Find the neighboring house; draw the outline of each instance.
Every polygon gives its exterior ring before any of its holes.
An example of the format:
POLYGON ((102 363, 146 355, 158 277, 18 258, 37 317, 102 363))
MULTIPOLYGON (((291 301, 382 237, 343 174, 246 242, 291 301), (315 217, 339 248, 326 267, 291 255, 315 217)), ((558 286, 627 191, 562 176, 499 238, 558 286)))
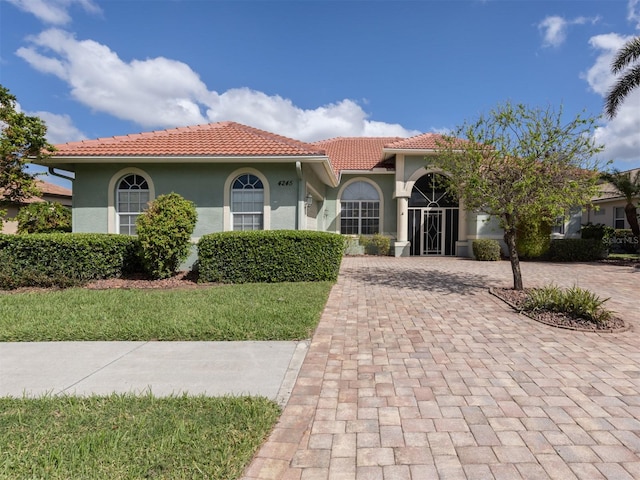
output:
POLYGON ((8 233, 12 234, 17 232, 18 223, 15 219, 20 209, 29 204, 41 202, 50 202, 59 203, 70 208, 72 205, 72 190, 48 182, 37 180, 37 186, 41 192, 41 196, 36 196, 26 199, 22 203, 13 204, 3 207, 7 212, 4 217, 2 233, 8 233))
POLYGON ((485 216, 466 211, 463 206, 446 194, 443 173, 429 168, 425 158, 436 153, 438 135, 429 133, 409 138, 335 138, 310 144, 233 122, 209 124, 56 145, 56 150, 51 157, 41 162, 55 174, 56 169, 74 172, 73 201, 73 231, 136 234, 135 220, 149 202, 161 194, 175 192, 196 203, 198 216, 194 239, 208 233, 234 230, 271 229, 319 230, 353 235, 378 233, 392 237, 394 256, 434 255, 471 256, 470 240, 477 238, 502 238, 502 232, 485 216))
MULTIPOLYGON (((582 219, 583 224, 590 222, 594 224, 601 224, 618 229, 629 229, 630 226, 626 218, 625 212, 626 198, 622 195, 609 182, 603 182, 600 186, 600 194, 593 202, 595 208, 584 209, 582 219)), ((632 178, 640 168, 629 170, 620 173, 630 173, 632 178)), ((636 205, 640 202, 640 198, 635 198, 636 205)))

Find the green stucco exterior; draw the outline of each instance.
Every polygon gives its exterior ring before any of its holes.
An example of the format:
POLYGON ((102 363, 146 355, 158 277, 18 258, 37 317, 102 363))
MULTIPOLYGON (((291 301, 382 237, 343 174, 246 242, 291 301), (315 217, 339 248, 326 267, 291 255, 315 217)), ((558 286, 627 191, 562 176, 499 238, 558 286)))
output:
POLYGON ((325 205, 328 213, 327 217, 326 230, 338 233, 340 232, 340 200, 339 195, 341 191, 349 182, 357 180, 364 180, 376 185, 382 193, 381 203, 382 223, 380 233, 391 237, 395 237, 396 227, 396 204, 394 198, 394 177, 393 172, 382 174, 371 174, 362 172, 364 174, 345 174, 341 176, 339 186, 335 188, 327 188, 327 195, 325 205))
MULTIPOLYGON (((75 170, 76 178, 74 184, 73 227, 76 232, 109 232, 109 185, 120 180, 118 173, 127 168, 135 168, 145 173, 153 185, 155 196, 174 192, 195 203, 197 207, 198 220, 193 237, 224 230, 223 210, 225 195, 225 184, 233 173, 244 167, 248 167, 262 174, 266 179, 269 194, 270 218, 270 229, 296 229, 299 188, 304 189, 305 179, 299 180, 295 163, 263 164, 162 164, 85 164, 77 165, 75 170)), ((310 169, 304 174, 310 177, 310 183, 321 184, 310 169)))

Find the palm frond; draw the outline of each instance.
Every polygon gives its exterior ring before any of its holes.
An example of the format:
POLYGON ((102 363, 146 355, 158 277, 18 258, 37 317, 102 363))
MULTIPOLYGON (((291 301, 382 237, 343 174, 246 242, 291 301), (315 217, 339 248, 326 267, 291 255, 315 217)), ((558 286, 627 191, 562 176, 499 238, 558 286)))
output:
POLYGON ((632 39, 625 44, 616 55, 612 63, 611 68, 612 72, 616 74, 623 70, 628 65, 632 63, 640 57, 640 36, 639 36, 632 39))
POLYGON ((608 93, 605 102, 605 109, 606 115, 610 118, 614 118, 621 103, 632 90, 640 85, 640 64, 632 68, 615 83, 608 93))

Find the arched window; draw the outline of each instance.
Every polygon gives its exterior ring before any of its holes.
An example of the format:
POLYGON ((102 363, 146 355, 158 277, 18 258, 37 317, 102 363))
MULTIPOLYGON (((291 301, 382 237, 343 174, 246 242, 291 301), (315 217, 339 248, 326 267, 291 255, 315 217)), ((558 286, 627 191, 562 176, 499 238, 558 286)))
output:
POLYGON ((117 198, 116 203, 117 207, 118 227, 118 234, 134 235, 137 233, 136 226, 136 219, 143 211, 149 201, 149 187, 147 181, 143 176, 136 174, 129 174, 124 177, 118 182, 117 189, 117 198))
POLYGON ((262 182, 257 176, 247 173, 239 176, 233 181, 231 195, 231 211, 233 230, 262 230, 264 223, 264 187, 262 182))
POLYGON ((341 197, 341 234, 374 234, 379 233, 380 221, 380 198, 378 192, 374 186, 367 182, 363 181, 357 181, 348 185, 344 190, 341 197))
POLYGON ((446 176, 436 173, 428 173, 416 181, 412 190, 411 196, 409 200, 409 207, 428 207, 432 208, 445 207, 457 207, 458 203, 454 197, 449 193, 448 188, 449 180, 446 176))

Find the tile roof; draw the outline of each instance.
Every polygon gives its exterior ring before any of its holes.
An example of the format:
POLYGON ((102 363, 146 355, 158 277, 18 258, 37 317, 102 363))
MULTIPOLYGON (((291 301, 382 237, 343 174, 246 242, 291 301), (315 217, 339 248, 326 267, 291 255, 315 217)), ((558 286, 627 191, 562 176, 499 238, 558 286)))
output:
POLYGON ((56 145, 57 152, 52 153, 54 157, 120 156, 181 156, 297 156, 324 155, 324 151, 313 145, 258 129, 233 122, 214 123, 120 136, 79 141, 56 145))
MULTIPOLYGON (((72 191, 70 189, 63 187, 47 182, 40 180, 36 180, 37 186, 41 193, 41 196, 34 196, 24 199, 19 203, 23 204, 27 204, 41 202, 45 201, 44 196, 46 195, 50 195, 58 197, 65 197, 71 199, 72 195, 72 191)), ((4 190, 0 188, 0 198, 2 195, 4 190)))
POLYGON ((343 170, 370 170, 374 168, 393 168, 392 152, 385 153, 385 149, 400 150, 431 150, 439 148, 437 142, 442 136, 432 133, 426 133, 409 138, 395 137, 339 137, 311 143, 307 143, 234 122, 229 121, 142 133, 80 141, 57 145, 52 157, 229 157, 320 156, 329 156, 332 170, 337 174, 343 170))
POLYGON ((386 166, 384 157, 383 148, 386 144, 402 140, 402 137, 340 137, 316 142, 312 145, 314 145, 325 150, 330 159, 333 168, 336 173, 342 170, 369 170, 373 168, 386 166))
POLYGON ((58 196, 65 196, 72 197, 72 192, 70 189, 57 185, 47 182, 41 180, 37 180, 37 185, 40 190, 43 194, 55 195, 58 196))
POLYGON ((426 133, 405 139, 400 139, 392 143, 385 144, 385 148, 403 150, 409 150, 413 149, 420 150, 434 150, 439 148, 438 142, 443 139, 442 135, 434 133, 426 133))

